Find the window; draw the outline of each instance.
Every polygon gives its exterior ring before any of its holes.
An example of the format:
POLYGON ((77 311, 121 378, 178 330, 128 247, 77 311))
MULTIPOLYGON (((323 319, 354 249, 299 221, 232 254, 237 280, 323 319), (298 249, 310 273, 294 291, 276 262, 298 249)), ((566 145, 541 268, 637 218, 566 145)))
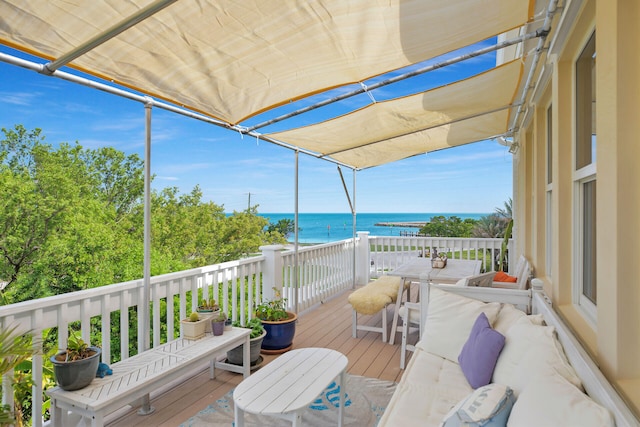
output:
POLYGON ((545 256, 546 275, 551 277, 552 273, 553 245, 552 239, 553 235, 552 208, 552 106, 550 105, 547 110, 546 119, 546 169, 547 182, 546 189, 546 222, 545 256))
POLYGON ((576 63, 576 171, 595 162, 595 146, 596 142, 595 113, 595 71, 595 32, 590 38, 578 59, 576 63))
POLYGON ((548 185, 552 184, 552 159, 553 161, 552 152, 552 105, 547 109, 546 126, 546 134, 547 142, 546 140, 547 174, 547 183, 548 185))
POLYGON ((596 114, 596 93, 595 89, 596 57, 595 34, 593 32, 576 61, 575 68, 576 95, 575 100, 575 166, 574 176, 575 200, 575 210, 577 217, 575 221, 576 245, 574 296, 574 302, 586 313, 587 317, 595 323, 596 319, 597 290, 596 271, 597 244, 596 237, 596 130, 595 122, 596 114))
POLYGON ((582 224, 583 243, 582 264, 583 265, 582 272, 582 293, 581 298, 586 298, 594 304, 596 304, 597 297, 596 276, 596 243, 595 239, 596 223, 596 208, 595 204, 596 196, 596 189, 595 180, 590 180, 582 183, 582 209, 584 214, 582 224))

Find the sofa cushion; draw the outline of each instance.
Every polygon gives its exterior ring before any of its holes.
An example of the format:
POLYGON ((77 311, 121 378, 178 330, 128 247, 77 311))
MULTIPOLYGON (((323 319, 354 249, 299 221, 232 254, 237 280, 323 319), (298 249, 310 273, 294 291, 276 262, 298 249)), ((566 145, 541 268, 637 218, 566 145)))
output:
POLYGON ((572 366, 568 362, 561 345, 555 336, 555 327, 534 325, 526 316, 517 320, 515 324, 505 332, 505 345, 498 359, 493 376, 493 382, 510 385, 517 397, 532 379, 541 376, 561 375, 577 387, 581 387, 581 382, 572 366))
POLYGON ((493 325, 494 329, 504 335, 505 335, 508 329, 514 325, 519 320, 527 316, 523 311, 519 310, 512 304, 503 304, 503 305, 493 325))
POLYGON ((496 363, 505 342, 505 337, 491 327, 485 313, 480 313, 473 326, 468 340, 464 345, 458 359, 461 368, 470 385, 475 389, 481 387, 490 383, 496 363))
POLYGON ((532 324, 539 325, 544 325, 544 321, 541 314, 528 315, 511 304, 505 303, 500 310, 496 319, 492 326, 497 331, 504 335, 509 328, 516 324, 517 321, 522 318, 527 318, 532 324))
POLYGON ((440 424, 449 410, 473 391, 457 363, 450 361, 417 348, 412 356, 404 373, 378 425, 383 426, 421 427, 430 426, 434 427, 440 424))
POLYGON ((508 421, 507 427, 557 426, 602 427, 613 427, 615 424, 609 411, 594 401, 560 375, 539 377, 532 381, 522 392, 515 403, 508 421))
POLYGON ((466 397, 460 402, 446 415, 444 420, 440 427, 503 427, 507 425, 507 421, 515 400, 512 390, 508 386, 499 384, 492 383, 479 388, 466 397))
POLYGON ((422 338, 417 345, 424 350, 454 362, 458 362, 458 357, 465 343, 478 316, 481 312, 485 313, 490 324, 494 322, 501 306, 499 303, 486 303, 432 287, 429 292, 429 299, 426 322, 422 338))

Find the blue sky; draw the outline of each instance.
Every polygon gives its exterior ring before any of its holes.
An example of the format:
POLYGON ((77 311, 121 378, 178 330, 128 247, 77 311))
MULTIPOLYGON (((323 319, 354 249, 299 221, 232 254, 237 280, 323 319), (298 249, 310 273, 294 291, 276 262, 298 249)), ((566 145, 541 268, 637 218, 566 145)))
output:
MULTIPOLYGON (((152 122, 152 173, 156 175, 153 188, 178 187, 181 192, 189 192, 199 183, 205 199, 223 205, 227 212, 246 209, 250 192, 252 205, 258 204, 260 213, 294 212, 294 153, 286 149, 166 111, 154 108, 152 122)), ((358 212, 436 212, 489 213, 512 196, 512 156, 506 148, 493 141, 484 141, 411 158, 358 172, 357 179, 356 207, 358 212)), ((128 154, 135 153, 144 159, 144 107, 139 103, 0 62, 0 128, 11 128, 21 123, 28 129, 41 128, 49 144, 78 141, 85 148, 112 146, 128 154)), ((335 164, 300 154, 299 161, 299 212, 349 212, 349 205, 335 164)), ((374 91, 374 97, 380 100, 412 92, 417 87, 431 87, 475 73, 495 62, 493 55, 472 60, 374 91)), ((297 117, 288 127, 298 126, 343 113, 346 107, 332 106, 297 117)), ((366 94, 347 101, 347 108, 354 108, 370 101, 366 94)), ((352 189, 352 171, 342 168, 348 187, 352 189)), ((246 125, 263 121, 263 116, 247 121, 246 125)), ((5 47, 0 47, 0 52, 18 54, 5 47)))

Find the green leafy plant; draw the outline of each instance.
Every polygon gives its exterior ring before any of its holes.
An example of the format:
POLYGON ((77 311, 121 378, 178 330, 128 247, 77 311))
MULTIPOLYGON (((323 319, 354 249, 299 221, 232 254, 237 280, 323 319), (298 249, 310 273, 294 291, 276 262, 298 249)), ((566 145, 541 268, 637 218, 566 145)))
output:
POLYGON ((216 316, 212 318, 212 321, 215 322, 223 322, 227 320, 227 316, 225 312, 220 311, 216 316))
POLYGON ((251 329, 250 335, 250 339, 256 338, 262 335, 265 330, 260 319, 256 317, 254 317, 243 327, 239 321, 234 321, 232 325, 235 327, 241 327, 251 329))
MULTIPOLYGON (((19 368, 21 364, 29 361, 34 352, 34 348, 31 336, 27 334, 18 334, 15 327, 0 330, 0 376, 8 373, 15 369, 19 368)), ((2 405, 0 408, 0 425, 13 425, 17 422, 20 422, 19 410, 15 410, 8 405, 2 405)))
POLYGON ((91 349, 89 345, 81 338, 79 331, 74 331, 69 337, 66 351, 56 356, 56 359, 66 362, 70 362, 87 358, 95 354, 95 350, 91 349))
POLYGON ((280 292, 274 287, 275 299, 263 302, 256 307, 256 315, 259 319, 269 321, 279 321, 287 319, 289 316, 286 307, 286 299, 282 297, 280 292))

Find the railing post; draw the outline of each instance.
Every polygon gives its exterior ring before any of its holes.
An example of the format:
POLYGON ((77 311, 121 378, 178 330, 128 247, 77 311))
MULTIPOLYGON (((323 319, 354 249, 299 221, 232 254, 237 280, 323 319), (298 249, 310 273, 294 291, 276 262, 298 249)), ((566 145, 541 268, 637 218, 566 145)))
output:
POLYGON ((274 292, 273 288, 275 288, 282 293, 283 289, 283 260, 281 250, 285 247, 282 245, 266 245, 259 248, 262 252, 265 258, 262 280, 262 296, 263 300, 274 300, 274 292))
POLYGON ((367 231, 361 231, 357 233, 358 241, 356 247, 356 251, 355 264, 356 274, 354 286, 357 285, 366 285, 369 281, 371 264, 370 263, 370 257, 369 232, 367 231))

